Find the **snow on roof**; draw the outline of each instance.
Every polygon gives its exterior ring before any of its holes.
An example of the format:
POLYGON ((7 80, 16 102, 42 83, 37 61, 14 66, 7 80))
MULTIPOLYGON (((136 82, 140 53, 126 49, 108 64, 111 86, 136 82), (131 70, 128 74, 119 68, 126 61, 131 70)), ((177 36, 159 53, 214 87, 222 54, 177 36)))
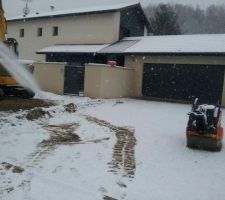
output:
POLYGON ((40 54, 45 53, 95 53, 100 50, 108 46, 110 44, 105 44, 103 45, 58 45, 50 46, 39 50, 36 52, 40 54))
POLYGON ((225 53, 225 34, 205 34, 199 35, 201 34, 197 35, 181 35, 159 36, 151 36, 131 38, 126 38, 123 40, 139 40, 139 41, 130 47, 125 50, 124 53, 174 53, 178 54, 187 53, 225 53))
POLYGON ((53 11, 44 13, 40 13, 36 14, 33 13, 26 16, 20 16, 9 18, 7 18, 7 21, 9 21, 25 19, 40 18, 58 16, 63 15, 80 14, 91 13, 100 12, 113 11, 118 10, 132 6, 139 5, 140 5, 140 3, 139 1, 131 2, 116 4, 107 5, 88 7, 82 8, 70 10, 57 11, 53 11))
POLYGON ((109 53, 136 54, 142 53, 145 54, 225 54, 225 34, 204 34, 200 35, 181 35, 159 36, 132 37, 123 38, 124 39, 113 44, 97 45, 58 45, 47 47, 36 52, 39 53, 59 52, 76 53, 109 53))

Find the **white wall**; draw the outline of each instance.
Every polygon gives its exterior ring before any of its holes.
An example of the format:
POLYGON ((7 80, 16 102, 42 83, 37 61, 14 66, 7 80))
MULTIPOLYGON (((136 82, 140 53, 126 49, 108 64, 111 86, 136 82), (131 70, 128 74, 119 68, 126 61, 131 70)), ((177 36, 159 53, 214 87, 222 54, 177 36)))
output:
POLYGON ((44 55, 37 55, 36 52, 38 50, 45 47, 56 44, 106 44, 116 42, 119 38, 120 12, 114 12, 112 13, 106 13, 87 15, 74 16, 56 17, 41 19, 26 20, 16 21, 7 22, 8 26, 8 37, 16 38, 19 44, 19 57, 22 59, 30 59, 40 61, 44 60, 44 55), (52 26, 58 26, 59 32, 58 36, 52 36, 52 26), (38 38, 37 33, 37 28, 42 26, 43 30, 43 36, 38 38), (25 28, 25 34, 24 38, 19 38, 19 31, 21 28, 25 28))

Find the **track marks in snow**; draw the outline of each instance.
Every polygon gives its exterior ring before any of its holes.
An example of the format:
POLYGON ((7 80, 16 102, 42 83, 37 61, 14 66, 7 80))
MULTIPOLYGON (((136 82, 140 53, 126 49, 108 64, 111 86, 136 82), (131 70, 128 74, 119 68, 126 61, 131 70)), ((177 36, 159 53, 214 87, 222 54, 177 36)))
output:
POLYGON ((49 138, 44 140, 40 143, 39 144, 37 150, 29 155, 28 155, 27 159, 28 159, 27 167, 31 168, 34 167, 49 154, 53 151, 54 151, 57 146, 57 145, 66 144, 72 144, 77 143, 80 141, 79 136, 74 133, 74 132, 79 126, 79 124, 75 123, 71 123, 69 124, 49 125, 44 125, 43 128, 47 130, 49 132, 50 136, 49 138))
POLYGON ((133 178, 135 174, 136 165, 135 160, 135 150, 136 140, 134 136, 134 130, 125 127, 121 127, 113 125, 106 121, 98 119, 94 117, 88 116, 86 116, 86 119, 90 122, 95 123, 100 126, 103 126, 108 128, 115 133, 117 140, 116 144, 114 146, 113 152, 112 161, 108 163, 110 169, 109 171, 114 173, 117 174, 121 169, 124 173, 124 176, 127 177, 133 178))
POLYGON ((0 198, 9 193, 13 191, 17 185, 14 184, 13 181, 15 178, 19 180, 20 179, 23 172, 24 172, 24 168, 12 164, 7 162, 2 162, 0 165, 0 173, 1 177, 0 182, 0 198))

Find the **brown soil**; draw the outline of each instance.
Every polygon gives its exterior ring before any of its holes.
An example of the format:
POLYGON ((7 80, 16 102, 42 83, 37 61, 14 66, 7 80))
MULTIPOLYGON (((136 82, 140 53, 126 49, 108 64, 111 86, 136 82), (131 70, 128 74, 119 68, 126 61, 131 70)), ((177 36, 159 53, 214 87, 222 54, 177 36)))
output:
POLYGON ((81 141, 80 140, 79 136, 73 132, 78 128, 79 124, 73 123, 71 124, 51 125, 44 126, 44 128, 48 130, 51 134, 50 138, 41 142, 41 146, 53 146, 59 144, 68 144, 73 143, 81 141))
POLYGON ((27 119, 32 121, 35 120, 36 120, 45 116, 49 116, 49 117, 51 116, 49 112, 47 111, 45 111, 41 108, 36 108, 31 110, 27 113, 26 117, 27 119))
POLYGON ((115 132, 116 138, 117 136, 117 141, 114 147, 112 160, 109 164, 108 162, 110 168, 111 168, 110 172, 116 173, 118 169, 119 170, 124 170, 125 172, 125 176, 131 177, 132 178, 135 174, 135 168, 136 170, 135 161, 135 150, 136 140, 134 136, 134 131, 124 127, 120 127, 113 125, 108 122, 90 116, 86 116, 86 117, 88 121, 93 122, 101 126, 108 127, 111 131, 115 132))
POLYGON ((45 101, 37 99, 24 99, 13 97, 8 97, 3 100, 0 100, 0 111, 15 111, 24 110, 28 110, 39 107, 49 107, 55 105, 53 102, 49 101, 45 101))

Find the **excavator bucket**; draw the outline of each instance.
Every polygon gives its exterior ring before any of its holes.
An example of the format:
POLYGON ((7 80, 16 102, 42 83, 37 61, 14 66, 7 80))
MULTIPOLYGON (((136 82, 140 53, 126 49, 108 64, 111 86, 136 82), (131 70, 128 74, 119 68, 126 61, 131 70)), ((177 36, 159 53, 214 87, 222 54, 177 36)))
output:
POLYGON ((192 110, 189 114, 189 118, 186 131, 187 143, 187 147, 191 148, 202 149, 212 151, 221 151, 222 147, 223 132, 223 128, 221 125, 221 116, 222 112, 218 106, 205 104, 199 105, 198 106, 197 101, 196 99, 193 105, 192 110))

